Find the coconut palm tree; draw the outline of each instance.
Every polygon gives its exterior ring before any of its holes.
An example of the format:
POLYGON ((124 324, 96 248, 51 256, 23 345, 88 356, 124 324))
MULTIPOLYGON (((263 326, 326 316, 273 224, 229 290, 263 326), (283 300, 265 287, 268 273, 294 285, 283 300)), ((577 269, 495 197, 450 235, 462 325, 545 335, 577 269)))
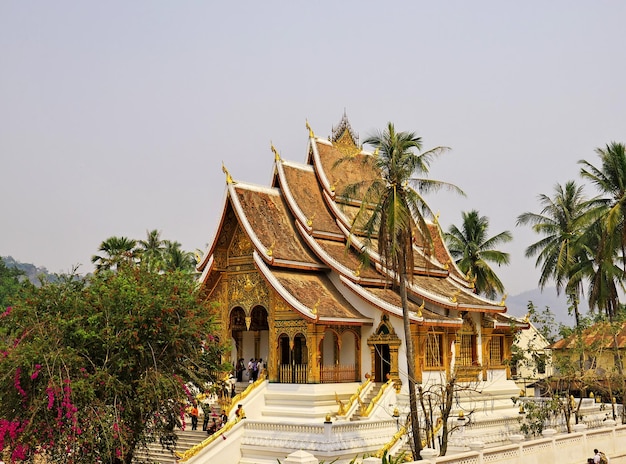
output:
POLYGON ((373 241, 377 239, 377 250, 386 269, 390 270, 394 285, 399 291, 401 299, 407 358, 407 366, 413 447, 418 459, 421 448, 415 380, 415 356, 412 342, 408 307, 407 284, 412 279, 413 265, 413 236, 419 234, 432 243, 426 220, 434 215, 421 194, 447 188, 462 193, 459 188, 451 184, 425 178, 433 159, 445 152, 446 147, 438 147, 421 153, 422 139, 412 132, 396 132, 394 125, 390 122, 384 131, 380 131, 366 139, 364 143, 375 148, 374 155, 365 159, 380 173, 380 177, 364 180, 346 187, 344 195, 347 199, 354 198, 362 191, 361 206, 352 224, 352 229, 365 235, 367 248, 371 249, 373 241))
POLYGON ((621 252, 622 268, 626 273, 626 146, 621 143, 612 142, 604 148, 596 148, 595 152, 599 155, 601 162, 601 167, 597 168, 585 160, 580 160, 581 167, 581 176, 594 184, 603 197, 594 201, 601 216, 600 220, 603 224, 603 230, 610 235, 615 235, 619 237, 618 245, 621 252))
POLYGON ((510 231, 504 231, 488 239, 489 219, 485 216, 480 216, 477 210, 462 213, 463 220, 461 229, 454 225, 450 226, 449 231, 443 235, 451 255, 455 260, 460 270, 475 282, 475 292, 493 299, 499 294, 504 294, 504 286, 501 281, 488 263, 492 262, 498 265, 509 264, 509 254, 497 250, 494 248, 513 239, 510 231))
POLYGON ((196 262, 194 253, 183 251, 179 242, 166 240, 164 241, 165 247, 163 253, 164 271, 170 271, 179 270, 183 272, 190 273, 195 271, 196 262))
POLYGON ((577 270, 587 258, 582 237, 591 220, 590 213, 591 203, 585 198, 583 186, 577 185, 575 181, 571 180, 564 185, 556 184, 554 188, 554 195, 550 197, 544 194, 539 194, 539 201, 543 208, 540 213, 526 212, 517 217, 517 225, 531 225, 534 232, 542 235, 541 239, 527 247, 525 255, 529 257, 537 255, 536 267, 541 266, 539 285, 542 290, 551 280, 555 283, 557 295, 564 289, 573 308, 576 323, 576 327, 580 327, 580 317, 578 303, 583 292, 581 275, 577 270))
POLYGON ((121 266, 136 263, 139 255, 136 245, 137 241, 126 237, 121 237, 113 236, 103 241, 98 250, 101 254, 92 256, 91 261, 96 267, 96 271, 107 270, 116 270, 121 266))
POLYGON ((160 271, 163 267, 165 245, 165 241, 160 238, 161 232, 155 229, 151 231, 147 231, 147 235, 146 240, 139 240, 138 243, 141 256, 141 263, 147 267, 149 271, 160 271))

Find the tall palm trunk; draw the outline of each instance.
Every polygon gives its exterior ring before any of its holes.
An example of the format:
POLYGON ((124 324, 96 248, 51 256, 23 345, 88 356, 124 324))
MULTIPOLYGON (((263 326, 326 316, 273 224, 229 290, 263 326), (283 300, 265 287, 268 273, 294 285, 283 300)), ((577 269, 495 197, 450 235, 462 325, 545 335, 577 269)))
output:
POLYGON ((410 417, 412 433, 413 447, 415 453, 414 460, 420 459, 421 441, 418 416, 415 375, 415 360, 412 336, 411 333, 409 312, 408 307, 407 288, 406 257, 402 256, 403 266, 401 267, 400 278, 400 293, 403 312, 403 319, 406 349, 408 382, 410 407, 410 417))

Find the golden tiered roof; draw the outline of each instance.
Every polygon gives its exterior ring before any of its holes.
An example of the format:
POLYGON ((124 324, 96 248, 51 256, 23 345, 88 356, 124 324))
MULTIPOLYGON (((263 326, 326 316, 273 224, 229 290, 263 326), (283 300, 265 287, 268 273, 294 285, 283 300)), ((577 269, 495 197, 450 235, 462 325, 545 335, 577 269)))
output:
MULTIPOLYGON (((351 222, 359 206, 358 196, 347 199, 341 194, 348 185, 361 181, 364 190, 377 173, 372 162, 372 155, 358 146, 358 139, 344 116, 329 141, 316 137, 308 124, 309 136, 306 164, 285 161, 273 147, 275 168, 271 188, 233 181, 227 170, 227 196, 220 228, 213 244, 198 269, 206 275, 228 211, 235 215, 238 223, 247 236, 254 249, 256 267, 266 280, 289 305, 307 318, 346 323, 362 323, 367 320, 348 300, 346 291, 389 313, 402 315, 399 294, 393 290, 390 275, 382 266, 380 258, 374 249, 368 250, 370 265, 365 267, 359 254, 366 241, 354 233, 351 222)), ((449 310, 500 313, 507 311, 503 304, 485 299, 473 293, 473 286, 458 269, 445 246, 438 224, 429 225, 432 244, 425 253, 421 237, 416 237, 414 275, 409 288, 409 309, 416 324, 461 325, 460 317, 448 317, 449 310)))

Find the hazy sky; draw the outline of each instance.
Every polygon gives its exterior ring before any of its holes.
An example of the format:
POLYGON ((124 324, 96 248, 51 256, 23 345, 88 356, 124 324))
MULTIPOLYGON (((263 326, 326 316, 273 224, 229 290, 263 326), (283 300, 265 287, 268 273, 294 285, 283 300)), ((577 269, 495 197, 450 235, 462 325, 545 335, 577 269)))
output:
POLYGON ((113 235, 144 238, 148 229, 161 229, 163 238, 180 241, 187 250, 205 247, 211 240, 221 213, 225 188, 222 160, 236 180, 268 185, 273 163, 270 141, 286 160, 305 161, 308 119, 315 133, 326 138, 345 112, 362 139, 392 120, 398 130, 417 131, 427 148, 443 144, 453 149, 433 164, 430 176, 457 184, 468 194, 465 199, 446 193, 427 197, 444 227, 461 222, 461 212, 476 209, 491 219, 491 235, 510 229, 515 241, 502 249, 511 253, 511 265, 499 272, 511 295, 535 287, 539 273, 524 255, 524 248, 538 239, 528 228, 515 227, 516 217, 524 211, 539 211, 538 193, 551 194, 555 184, 579 178, 577 161, 584 158, 598 165, 594 149, 612 141, 626 142, 626 1, 477 1, 337 2, 98 1, 0 1, 0 253, 59 272, 80 264, 80 272, 92 271, 90 259, 103 239, 113 235))

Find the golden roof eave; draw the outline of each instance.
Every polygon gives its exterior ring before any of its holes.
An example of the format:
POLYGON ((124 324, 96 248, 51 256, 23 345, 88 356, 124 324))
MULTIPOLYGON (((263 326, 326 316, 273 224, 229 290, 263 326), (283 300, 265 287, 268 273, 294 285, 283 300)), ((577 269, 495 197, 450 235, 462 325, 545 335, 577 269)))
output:
POLYGON ((373 320, 359 314, 357 310, 353 307, 352 312, 357 314, 361 317, 353 317, 349 318, 343 317, 335 317, 320 315, 318 310, 314 307, 309 307, 303 303, 288 290, 281 283, 257 252, 255 251, 253 254, 254 263, 259 271, 269 284, 280 296, 287 304, 303 316, 312 321, 320 321, 341 324, 349 323, 354 325, 373 324, 373 320))

